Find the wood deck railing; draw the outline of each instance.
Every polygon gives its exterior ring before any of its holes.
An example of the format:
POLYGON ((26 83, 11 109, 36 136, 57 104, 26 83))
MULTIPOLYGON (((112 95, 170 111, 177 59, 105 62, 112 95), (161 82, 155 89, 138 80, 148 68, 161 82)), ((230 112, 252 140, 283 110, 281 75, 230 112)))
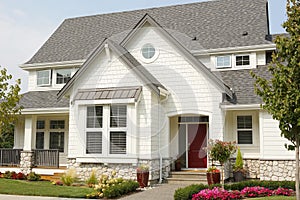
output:
POLYGON ((53 150, 55 149, 48 150, 42 149, 35 149, 34 152, 34 156, 35 160, 34 162, 36 166, 41 167, 54 167, 59 168, 59 150, 57 149, 53 150))
POLYGON ((2 149, 1 147, 0 152, 0 166, 19 166, 20 162, 20 156, 22 149, 2 149))

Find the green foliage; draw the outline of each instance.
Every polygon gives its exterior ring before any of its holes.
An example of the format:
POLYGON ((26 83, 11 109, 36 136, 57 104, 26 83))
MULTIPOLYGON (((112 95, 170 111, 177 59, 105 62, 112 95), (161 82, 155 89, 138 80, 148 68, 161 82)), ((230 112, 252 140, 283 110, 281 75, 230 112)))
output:
POLYGON ((32 181, 38 181, 42 178, 41 177, 40 175, 35 173, 36 172, 30 172, 27 176, 27 180, 32 181))
POLYGON ((11 172, 9 171, 5 171, 4 175, 3 173, 3 178, 7 179, 11 179, 11 172))
POLYGON ((239 147, 238 149, 237 154, 237 155, 234 167, 233 166, 234 171, 239 171, 243 170, 243 160, 241 152, 239 147))
POLYGON ((0 100, 1 98, 0 107, 0 133, 11 133, 13 128, 12 124, 13 124, 17 121, 18 115, 20 112, 22 108, 18 105, 19 100, 20 102, 21 95, 19 95, 20 90, 21 90, 20 86, 21 82, 20 79, 16 80, 14 85, 11 84, 12 75, 8 74, 7 73, 7 69, 4 68, 0 69, 0 100))
POLYGON ((236 146, 235 142, 226 142, 218 140, 209 140, 209 143, 207 148, 210 158, 213 160, 219 161, 222 166, 230 157, 236 150, 236 146))
POLYGON ((209 188, 208 187, 208 185, 200 184, 195 184, 182 188, 177 189, 174 194, 174 200, 187 200, 192 199, 192 195, 197 193, 201 190, 209 188))
POLYGON ((86 184, 87 183, 89 187, 93 187, 94 185, 98 184, 98 182, 96 174, 96 169, 92 169, 92 171, 90 177, 86 180, 86 184))
POLYGON ((130 181, 125 181, 119 184, 117 184, 113 186, 107 188, 103 193, 105 198, 117 198, 122 196, 123 195, 136 191, 137 188, 139 188, 139 183, 135 181, 129 180, 130 181))
POLYGON ((13 125, 10 132, 2 132, 2 134, 0 134, 0 148, 13 148, 14 142, 13 125))
POLYGON ((77 179, 77 175, 76 170, 75 168, 71 168, 69 169, 62 175, 61 180, 62 181, 64 185, 69 186, 71 186, 77 179))

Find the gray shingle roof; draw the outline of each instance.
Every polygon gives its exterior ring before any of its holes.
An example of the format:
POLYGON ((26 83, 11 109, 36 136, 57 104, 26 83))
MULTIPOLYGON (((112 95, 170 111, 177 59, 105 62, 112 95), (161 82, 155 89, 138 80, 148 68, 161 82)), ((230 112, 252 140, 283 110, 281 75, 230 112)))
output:
POLYGON ((69 107, 69 99, 68 99, 64 97, 58 101, 57 96, 58 91, 32 91, 30 92, 29 92, 22 94, 22 97, 20 101, 20 105, 24 107, 25 109, 32 108, 56 108, 69 107))
POLYGON ((226 83, 231 87, 232 87, 236 95, 237 99, 237 104, 258 104, 262 103, 262 102, 261 98, 257 96, 254 92, 254 79, 251 77, 250 72, 251 70, 256 74, 262 77, 269 79, 271 78, 271 75, 269 71, 267 66, 257 66, 257 69, 232 70, 216 72, 223 80, 226 83))
MULTIPOLYGON (((66 19, 31 59, 25 64, 79 60, 86 59, 89 54, 104 39, 123 32, 129 32, 139 21, 146 13, 150 14, 160 25, 190 50, 199 50, 199 45, 205 49, 210 49, 230 47, 266 44, 271 43, 264 38, 268 33, 268 29, 266 7, 266 0, 217 0, 211 1, 172 6, 139 10, 74 18, 66 19), (197 37, 196 41, 191 42, 193 37, 197 37), (245 31, 249 35, 242 36, 245 31)), ((126 33, 119 36, 125 37, 126 33)))

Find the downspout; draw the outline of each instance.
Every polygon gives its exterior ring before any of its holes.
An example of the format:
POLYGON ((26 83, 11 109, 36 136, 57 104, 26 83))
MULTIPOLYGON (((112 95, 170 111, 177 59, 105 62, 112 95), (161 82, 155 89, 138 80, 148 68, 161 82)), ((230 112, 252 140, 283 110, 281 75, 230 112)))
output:
MULTIPOLYGON (((166 94, 166 98, 163 100, 160 99, 161 95, 161 89, 163 89, 159 87, 158 104, 158 129, 159 133, 158 135, 159 139, 158 137, 158 144, 159 142, 158 146, 159 150, 158 148, 159 158, 159 184, 161 184, 163 179, 162 173, 163 161, 161 151, 161 137, 160 120, 160 109, 161 103, 165 103, 163 102, 167 101, 169 94, 167 91, 165 94, 166 94)), ((165 92, 165 90, 163 91, 165 92)))

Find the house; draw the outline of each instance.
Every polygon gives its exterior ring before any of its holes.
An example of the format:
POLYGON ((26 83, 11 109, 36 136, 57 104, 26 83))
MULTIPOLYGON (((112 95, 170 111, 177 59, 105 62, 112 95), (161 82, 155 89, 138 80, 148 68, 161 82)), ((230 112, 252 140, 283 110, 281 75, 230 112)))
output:
POLYGON ((295 162, 293 152, 289 152, 283 147, 286 140, 281 137, 277 122, 266 112, 260 108, 261 99, 254 94, 253 81, 249 73, 251 70, 265 77, 270 77, 266 66, 270 61, 271 55, 275 48, 269 29, 268 8, 267 0, 218 0, 212 1, 97 15, 66 19, 29 61, 19 67, 29 72, 28 92, 24 94, 21 103, 24 109, 15 129, 15 149, 20 150, 20 168, 27 173, 35 166, 60 166, 75 167, 81 178, 87 178, 92 168, 96 167, 99 173, 111 173, 114 169, 119 177, 134 178, 138 164, 144 163, 150 166, 150 180, 161 180, 169 176, 175 160, 181 159, 183 169, 206 169, 210 161, 203 148, 207 146, 208 139, 218 139, 237 142, 241 149, 250 177, 265 180, 292 180, 295 162))

